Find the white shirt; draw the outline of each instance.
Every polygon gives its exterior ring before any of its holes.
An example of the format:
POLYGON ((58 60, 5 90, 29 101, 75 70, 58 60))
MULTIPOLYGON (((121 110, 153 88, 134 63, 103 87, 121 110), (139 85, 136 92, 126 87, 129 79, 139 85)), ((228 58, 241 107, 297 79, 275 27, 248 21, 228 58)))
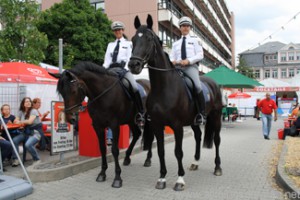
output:
MULTIPOLYGON (((190 35, 186 35, 186 54, 190 64, 192 65, 198 62, 203 59, 203 49, 201 45, 199 40, 195 37, 191 37, 190 35)), ((174 42, 172 46, 172 50, 170 55, 170 59, 173 63, 173 61, 179 62, 182 60, 181 57, 181 48, 183 35, 178 41, 174 42)))
MULTIPOLYGON (((130 60, 132 49, 132 42, 127 40, 123 37, 121 38, 120 39, 119 50, 116 63, 121 63, 122 61, 126 62, 125 70, 126 69, 128 69, 128 61, 130 60)), ((103 67, 108 68, 112 63, 112 59, 114 50, 117 44, 118 39, 117 38, 114 42, 110 42, 107 47, 107 49, 105 55, 103 67)))

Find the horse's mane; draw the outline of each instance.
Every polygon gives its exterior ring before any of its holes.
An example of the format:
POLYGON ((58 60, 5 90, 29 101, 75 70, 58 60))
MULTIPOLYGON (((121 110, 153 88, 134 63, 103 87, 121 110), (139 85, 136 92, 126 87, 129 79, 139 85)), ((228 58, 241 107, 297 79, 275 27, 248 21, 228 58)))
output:
POLYGON ((66 75, 68 74, 68 71, 72 73, 77 76, 79 76, 83 74, 84 72, 89 71, 98 74, 106 75, 117 76, 115 73, 111 72, 102 66, 96 64, 88 61, 82 61, 75 65, 72 69, 66 70, 63 72, 61 77, 58 82, 57 86, 57 90, 60 94, 64 94, 68 92, 69 92, 70 82, 70 76, 66 75))
POLYGON ((70 71, 74 73, 75 75, 79 75, 84 73, 86 71, 94 72, 98 74, 105 74, 109 75, 116 76, 115 73, 113 73, 108 70, 104 67, 96 64, 92 62, 86 61, 82 61, 75 65, 70 71))

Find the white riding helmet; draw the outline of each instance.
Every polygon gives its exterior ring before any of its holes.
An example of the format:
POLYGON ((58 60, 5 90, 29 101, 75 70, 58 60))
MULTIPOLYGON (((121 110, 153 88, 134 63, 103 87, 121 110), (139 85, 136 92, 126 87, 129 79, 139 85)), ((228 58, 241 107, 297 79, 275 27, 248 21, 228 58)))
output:
POLYGON ((182 16, 179 20, 179 26, 186 25, 192 26, 192 21, 189 17, 185 16, 183 18, 182 16))
POLYGON ((111 28, 113 31, 116 30, 121 29, 125 29, 125 25, 123 23, 119 21, 116 21, 112 23, 111 28))

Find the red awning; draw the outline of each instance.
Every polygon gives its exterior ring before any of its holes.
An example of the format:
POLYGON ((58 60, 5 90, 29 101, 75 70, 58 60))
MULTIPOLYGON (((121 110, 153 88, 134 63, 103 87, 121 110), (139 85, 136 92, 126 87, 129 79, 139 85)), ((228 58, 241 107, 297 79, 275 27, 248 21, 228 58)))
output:
POLYGON ((53 84, 57 84, 57 79, 56 79, 48 74, 47 70, 39 66, 27 63, 19 62, 9 62, 5 63, 0 63, 0 82, 10 83, 32 83, 53 84))

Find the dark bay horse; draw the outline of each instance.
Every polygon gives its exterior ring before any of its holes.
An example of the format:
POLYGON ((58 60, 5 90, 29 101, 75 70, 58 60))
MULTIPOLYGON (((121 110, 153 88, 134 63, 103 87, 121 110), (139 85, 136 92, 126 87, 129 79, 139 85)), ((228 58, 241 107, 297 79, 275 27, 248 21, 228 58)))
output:
MULTIPOLYGON (((64 101, 66 117, 69 122, 73 121, 74 113, 78 111, 84 98, 88 96, 88 111, 91 118, 93 127, 97 135, 100 149, 102 156, 102 164, 101 171, 96 179, 98 182, 102 182, 106 180, 107 159, 106 156, 107 150, 105 140, 105 128, 109 127, 112 129, 113 135, 112 153, 115 161, 115 176, 112 187, 118 188, 122 186, 121 171, 118 159, 119 153, 118 143, 119 137, 120 125, 128 124, 133 135, 133 138, 127 151, 123 165, 130 165, 130 158, 133 148, 141 134, 141 130, 134 122, 134 117, 137 111, 137 110, 133 102, 124 91, 123 87, 119 78, 116 74, 107 70, 103 67, 89 62, 82 62, 72 68, 73 69, 66 70, 61 74, 50 74, 59 79, 57 86, 57 91, 63 96, 64 101)), ((148 80, 142 79, 137 81, 143 86, 145 93, 144 101, 150 89, 150 84, 148 80)), ((150 166, 152 154, 150 146, 144 166, 150 166)), ((143 132, 146 133, 148 129, 147 121, 143 132)))
MULTIPOLYGON (((147 25, 141 25, 139 18, 135 17, 135 27, 137 30, 132 39, 133 45, 132 57, 129 63, 129 67, 132 73, 139 74, 145 65, 148 64, 150 81, 151 85, 151 90, 148 96, 146 104, 147 111, 151 119, 150 129, 150 133, 154 133, 157 140, 158 154, 160 162, 160 177, 157 182, 156 189, 163 189, 167 186, 165 177, 167 172, 164 156, 164 126, 169 126, 174 130, 175 144, 175 153, 178 163, 178 178, 173 190, 179 191, 184 190, 185 183, 183 177, 185 173, 182 162, 183 156, 182 146, 183 134, 183 126, 192 125, 194 117, 197 113, 195 102, 188 97, 187 93, 187 89, 183 80, 176 69, 172 64, 160 45, 159 39, 152 29, 153 22, 152 18, 149 14, 147 20, 147 25)), ((221 162, 219 154, 221 119, 222 101, 220 88, 212 79, 205 77, 200 78, 208 90, 209 99, 206 104, 207 120, 205 127, 205 134, 203 146, 207 148, 212 148, 214 142, 216 150, 215 165, 214 175, 222 175, 222 170, 220 166, 221 162)), ((199 152, 201 136, 201 130, 200 133, 195 132, 196 145, 195 164, 199 159, 199 152)))

